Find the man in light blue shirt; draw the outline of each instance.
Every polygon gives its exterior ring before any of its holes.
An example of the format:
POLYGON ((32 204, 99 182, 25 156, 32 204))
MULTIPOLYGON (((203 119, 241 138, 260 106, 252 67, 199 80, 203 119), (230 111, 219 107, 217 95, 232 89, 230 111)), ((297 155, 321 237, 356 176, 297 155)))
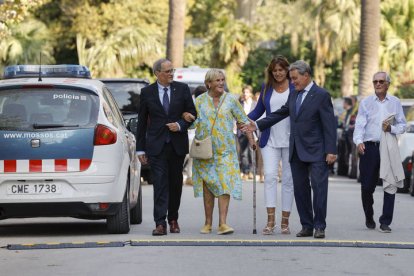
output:
MULTIPOLYGON (((386 72, 376 72, 373 77, 373 85, 375 90, 375 94, 367 97, 360 103, 354 131, 353 140, 357 147, 360 158, 361 196, 366 219, 366 226, 370 229, 375 229, 376 225, 373 216, 373 194, 379 180, 380 162, 380 156, 379 145, 382 131, 389 132, 394 135, 401 134, 405 131, 406 121, 400 101, 397 97, 387 94, 391 80, 389 76, 386 72), (394 124, 385 121, 391 114, 395 116, 394 124)), ((384 191, 383 212, 379 219, 380 225, 379 231, 386 233, 390 233, 392 229, 388 226, 392 223, 395 195, 384 191)))

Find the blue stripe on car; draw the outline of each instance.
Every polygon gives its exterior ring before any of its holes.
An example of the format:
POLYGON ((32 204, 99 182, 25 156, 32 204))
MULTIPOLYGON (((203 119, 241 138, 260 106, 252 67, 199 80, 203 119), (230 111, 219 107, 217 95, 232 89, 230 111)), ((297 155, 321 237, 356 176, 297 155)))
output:
POLYGON ((33 132, 15 131, 0 131, 0 160, 25 160, 29 159, 33 160, 44 159, 92 159, 94 146, 94 128, 71 129, 62 130, 49 130, 33 132), (32 140, 36 140, 40 140, 40 147, 32 147, 32 140))

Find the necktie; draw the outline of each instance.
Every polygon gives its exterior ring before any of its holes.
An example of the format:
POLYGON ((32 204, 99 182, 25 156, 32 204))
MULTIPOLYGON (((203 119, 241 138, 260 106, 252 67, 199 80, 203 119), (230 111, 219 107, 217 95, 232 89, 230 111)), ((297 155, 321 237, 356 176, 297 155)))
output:
POLYGON ((303 90, 299 92, 297 96, 296 103, 296 115, 297 115, 300 109, 300 107, 302 103, 302 98, 304 91, 305 90, 303 90))
MULTIPOLYGON (((165 87, 162 89, 164 90, 163 101, 163 107, 166 114, 168 115, 169 107, 169 101, 168 92, 167 94, 168 89, 169 88, 165 87)), ((169 131, 167 132, 166 143, 167 143, 171 142, 170 141, 169 131)))
POLYGON ((163 99, 162 105, 163 103, 163 107, 167 115, 168 115, 169 107, 169 98, 167 93, 168 89, 169 88, 165 87, 163 88, 164 92, 163 99))

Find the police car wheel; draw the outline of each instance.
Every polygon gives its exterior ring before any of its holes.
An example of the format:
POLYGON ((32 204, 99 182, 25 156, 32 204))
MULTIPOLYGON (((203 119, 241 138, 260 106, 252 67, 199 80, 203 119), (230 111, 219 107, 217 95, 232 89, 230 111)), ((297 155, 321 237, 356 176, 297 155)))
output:
POLYGON ((140 184, 138 199, 137 202, 137 204, 131 209, 130 214, 130 223, 133 224, 141 224, 142 222, 142 189, 140 184))
POLYGON ((116 214, 112 216, 107 217, 107 230, 109 234, 122 234, 129 233, 130 229, 129 204, 129 192, 128 185, 121 205, 121 206, 116 214))

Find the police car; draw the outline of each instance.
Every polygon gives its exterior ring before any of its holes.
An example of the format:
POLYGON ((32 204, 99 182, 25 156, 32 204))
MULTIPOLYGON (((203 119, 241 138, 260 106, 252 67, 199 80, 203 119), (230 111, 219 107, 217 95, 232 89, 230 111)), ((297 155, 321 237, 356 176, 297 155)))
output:
POLYGON ((90 79, 90 73, 86 67, 77 65, 52 65, 48 66, 26 65, 18 65, 5 68, 3 80, 0 80, 0 219, 28 217, 37 217, 66 216, 91 219, 106 219, 108 233, 129 233, 130 224, 139 224, 142 220, 142 202, 140 180, 140 164, 136 156, 135 145, 135 137, 127 128, 121 113, 111 94, 102 82, 90 79))

